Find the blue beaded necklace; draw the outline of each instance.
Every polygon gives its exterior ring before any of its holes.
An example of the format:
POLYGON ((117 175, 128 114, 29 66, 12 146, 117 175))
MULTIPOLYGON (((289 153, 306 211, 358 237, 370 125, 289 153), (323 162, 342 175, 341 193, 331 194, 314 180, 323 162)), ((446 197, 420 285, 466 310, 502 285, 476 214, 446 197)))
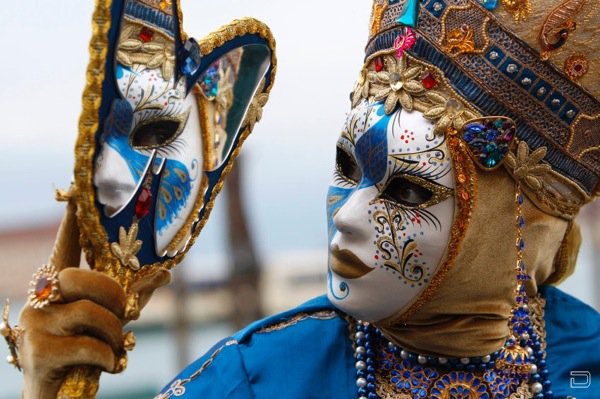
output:
POLYGON ((525 290, 525 282, 530 279, 526 272, 523 257, 525 246, 523 235, 525 221, 522 211, 524 200, 519 183, 517 183, 515 199, 517 212, 516 223, 517 238, 516 243, 517 252, 515 302, 509 321, 511 335, 507 340, 503 348, 489 355, 470 358, 455 358, 439 357, 414 353, 398 347, 384 337, 380 330, 368 323, 357 321, 354 332, 356 380, 358 399, 380 399, 377 386, 377 372, 393 386, 396 392, 414 399, 441 399, 449 397, 453 399, 508 399, 512 393, 521 392, 535 399, 551 399, 555 396, 552 391, 541 338, 534 328, 529 307, 529 299, 525 290))

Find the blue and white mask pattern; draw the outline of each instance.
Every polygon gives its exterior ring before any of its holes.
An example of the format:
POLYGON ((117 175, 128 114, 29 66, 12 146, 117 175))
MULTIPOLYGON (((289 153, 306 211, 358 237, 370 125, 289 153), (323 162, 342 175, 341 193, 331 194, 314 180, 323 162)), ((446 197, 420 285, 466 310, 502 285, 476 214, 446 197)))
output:
POLYGON ((337 307, 359 319, 374 322, 393 315, 410 305, 428 284, 438 269, 449 241, 454 212, 454 177, 450 155, 444 136, 435 136, 432 131, 433 125, 418 112, 410 112, 400 109, 390 115, 385 114, 382 103, 371 103, 364 101, 350 112, 337 145, 337 165, 327 199, 329 242, 328 296, 337 307))
POLYGON ((183 235, 177 233, 185 226, 191 225, 187 220, 196 216, 192 214, 200 191, 203 162, 202 141, 198 107, 194 94, 187 94, 185 77, 181 77, 176 81, 170 65, 174 44, 158 32, 152 33, 158 41, 143 35, 145 28, 125 19, 120 41, 120 48, 146 46, 151 50, 162 50, 160 62, 149 61, 144 63, 131 61, 130 65, 124 65, 119 61, 132 55, 120 53, 117 58, 116 75, 117 85, 122 98, 114 100, 101 137, 101 151, 96 160, 94 183, 97 189, 97 197, 107 217, 114 217, 134 200, 134 196, 139 190, 147 173, 152 173, 160 182, 155 209, 154 222, 156 254, 160 256, 173 256, 184 248, 191 235, 191 230, 183 235), (134 35, 139 30, 140 40, 134 35))

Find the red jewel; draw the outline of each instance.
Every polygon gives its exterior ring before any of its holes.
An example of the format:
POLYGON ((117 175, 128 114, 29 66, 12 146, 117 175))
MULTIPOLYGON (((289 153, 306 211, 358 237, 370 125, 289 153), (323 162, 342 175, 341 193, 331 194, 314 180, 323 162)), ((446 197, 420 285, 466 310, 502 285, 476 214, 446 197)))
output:
POLYGON ((374 64, 375 70, 376 72, 380 72, 383 70, 384 66, 383 60, 382 57, 377 57, 376 59, 375 57, 374 64))
POLYGON ((152 201, 152 194, 148 188, 143 188, 139 196, 135 205, 135 214, 138 219, 142 219, 144 217, 149 213, 152 201))
POLYGON ((425 88, 425 89, 430 90, 436 87, 438 83, 434 75, 429 71, 425 71, 422 75, 421 77, 422 83, 425 88))
POLYGON ((145 43, 149 42, 152 38, 154 33, 153 31, 146 27, 143 27, 139 33, 138 37, 141 40, 145 43))
POLYGON ((37 300, 41 301, 45 300, 49 298, 52 292, 52 284, 48 277, 42 277, 37 280, 35 291, 35 296, 37 300))

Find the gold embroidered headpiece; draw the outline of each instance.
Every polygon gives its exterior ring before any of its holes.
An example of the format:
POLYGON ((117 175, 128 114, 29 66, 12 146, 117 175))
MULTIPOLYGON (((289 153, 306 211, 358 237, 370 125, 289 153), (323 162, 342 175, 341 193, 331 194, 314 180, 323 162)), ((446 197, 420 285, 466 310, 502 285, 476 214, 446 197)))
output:
MULTIPOLYGON (((367 81, 368 72, 384 68, 384 53, 392 51, 406 53, 414 62, 423 64, 422 84, 429 91, 438 91, 463 104, 467 113, 450 122, 455 127, 461 127, 471 117, 505 116, 515 122, 518 145, 514 145, 502 160, 510 173, 523 184, 529 197, 545 212, 571 220, 582 206, 600 193, 600 61, 600 42, 594 39, 600 25, 600 3, 585 0, 374 0, 370 28, 370 35, 366 50, 366 63, 361 82, 367 81)), ((421 111, 440 124, 443 107, 435 107, 436 94, 417 96, 416 103, 422 98, 421 111)), ((449 124, 447 116, 441 127, 447 128, 449 124)), ((368 88, 362 92, 368 97, 368 88)))

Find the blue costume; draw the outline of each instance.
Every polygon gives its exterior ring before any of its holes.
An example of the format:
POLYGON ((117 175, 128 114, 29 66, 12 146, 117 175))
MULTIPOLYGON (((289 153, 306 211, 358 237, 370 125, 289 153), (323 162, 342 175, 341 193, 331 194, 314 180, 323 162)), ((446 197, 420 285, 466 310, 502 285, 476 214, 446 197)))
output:
MULTIPOLYGON (((212 399, 273 398, 280 397, 288 399, 303 398, 355 398, 357 394, 354 352, 348 324, 349 317, 333 307, 325 296, 314 299, 292 310, 255 322, 234 335, 219 342, 203 356, 190 365, 163 389, 158 398, 171 398, 175 397, 212 399)), ((600 376, 600 326, 600 314, 578 300, 551 286, 541 288, 542 295, 546 300, 545 319, 548 336, 547 359, 556 399, 565 399, 570 395, 582 399, 596 399, 600 390, 600 382, 592 380, 590 388, 570 388, 570 371, 588 371, 592 376, 600 376)))

